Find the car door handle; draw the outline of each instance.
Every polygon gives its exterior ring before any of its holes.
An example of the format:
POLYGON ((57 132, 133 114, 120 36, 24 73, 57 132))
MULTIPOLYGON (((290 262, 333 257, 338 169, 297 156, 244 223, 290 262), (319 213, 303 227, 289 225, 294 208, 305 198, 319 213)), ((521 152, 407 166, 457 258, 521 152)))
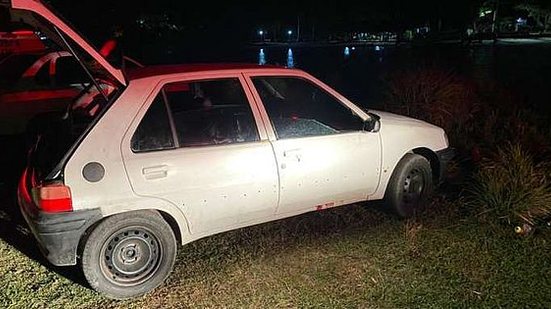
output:
POLYGON ((144 175, 145 179, 152 180, 157 179, 164 178, 168 176, 168 166, 166 165, 158 165, 160 166, 156 166, 146 167, 142 169, 142 174, 144 175))

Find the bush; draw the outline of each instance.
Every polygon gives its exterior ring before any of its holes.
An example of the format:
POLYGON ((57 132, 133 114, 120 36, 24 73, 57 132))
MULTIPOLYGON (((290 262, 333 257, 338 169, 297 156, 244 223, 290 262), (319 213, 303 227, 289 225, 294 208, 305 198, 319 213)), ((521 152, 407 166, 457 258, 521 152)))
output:
POLYGON ((476 94, 476 87, 454 73, 432 68, 423 68, 418 70, 399 72, 391 75, 386 82, 385 108, 390 111, 424 120, 444 128, 448 132, 470 132, 476 114, 479 109, 479 101, 476 94))
POLYGON ((483 219, 491 222, 511 224, 525 224, 534 225, 551 214, 551 183, 547 176, 547 166, 535 163, 533 158, 517 144, 498 149, 493 158, 482 162, 479 171, 475 173, 472 185, 469 190, 469 205, 475 207, 479 216, 483 219))
POLYGON ((478 145, 487 153, 495 152, 497 145, 502 145, 506 143, 519 144, 525 150, 534 155, 537 161, 546 160, 551 153, 549 122, 546 113, 539 113, 528 105, 519 97, 509 90, 494 84, 485 84, 478 92, 481 98, 480 111, 477 116, 476 126, 475 131, 479 133, 473 137, 478 145))
POLYGON ((458 149, 460 158, 469 158, 476 163, 483 157, 495 152, 497 146, 507 143, 520 144, 525 149, 534 154, 537 160, 546 160, 551 154, 551 127, 545 116, 531 110, 512 92, 494 83, 478 85, 454 73, 433 67, 396 72, 386 77, 385 108, 389 111, 425 120, 445 129, 453 146, 458 149))

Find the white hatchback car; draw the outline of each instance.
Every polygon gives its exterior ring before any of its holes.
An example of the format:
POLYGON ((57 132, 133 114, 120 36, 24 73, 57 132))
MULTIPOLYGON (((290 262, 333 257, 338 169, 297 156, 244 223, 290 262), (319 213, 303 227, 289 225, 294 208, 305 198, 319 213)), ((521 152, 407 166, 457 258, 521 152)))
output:
POLYGON ((160 285, 170 272, 175 260, 177 243, 186 244, 203 237, 230 230, 305 213, 362 201, 386 199, 389 207, 402 216, 410 216, 416 211, 441 177, 452 154, 444 130, 421 121, 378 111, 366 112, 320 81, 303 71, 278 67, 233 64, 161 66, 136 69, 125 74, 109 65, 97 52, 41 3, 34 0, 12 0, 10 14, 61 38, 78 59, 86 58, 96 63, 86 69, 101 76, 91 83, 97 89, 86 91, 61 120, 49 126, 33 148, 28 165, 21 179, 18 192, 21 209, 48 260, 55 265, 74 265, 80 260, 85 276, 93 288, 112 298, 127 298, 143 294, 160 285))

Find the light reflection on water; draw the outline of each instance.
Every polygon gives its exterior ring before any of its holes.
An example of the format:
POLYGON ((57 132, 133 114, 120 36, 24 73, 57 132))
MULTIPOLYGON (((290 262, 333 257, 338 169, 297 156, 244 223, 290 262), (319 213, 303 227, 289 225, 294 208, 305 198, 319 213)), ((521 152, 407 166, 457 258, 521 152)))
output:
POLYGON ((291 48, 288 49, 287 62, 287 67, 290 68, 294 68, 295 64, 294 65, 294 60, 293 53, 291 48))
MULTIPOLYGON (((287 51, 286 64, 287 68, 294 68, 295 66, 295 61, 293 53, 293 51, 290 47, 287 51)), ((261 65, 265 65, 267 62, 266 54, 263 48, 261 48, 258 53, 258 64, 261 65)))
POLYGON ((259 52, 259 57, 258 55, 259 60, 258 61, 259 65, 265 65, 266 63, 266 58, 265 53, 263 48, 261 48, 259 52))

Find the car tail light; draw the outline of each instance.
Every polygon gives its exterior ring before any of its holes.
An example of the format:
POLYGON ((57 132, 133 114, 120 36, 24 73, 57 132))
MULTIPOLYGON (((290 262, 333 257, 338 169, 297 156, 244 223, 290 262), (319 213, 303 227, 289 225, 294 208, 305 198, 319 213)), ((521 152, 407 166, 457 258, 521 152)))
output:
POLYGON ((61 184, 52 184, 37 187, 33 189, 36 203, 41 210, 45 212, 55 213, 62 212, 69 212, 73 210, 72 205, 71 191, 69 187, 61 184))
POLYGON ((30 30, 17 30, 12 32, 13 35, 22 36, 27 36, 34 35, 34 32, 30 30))

